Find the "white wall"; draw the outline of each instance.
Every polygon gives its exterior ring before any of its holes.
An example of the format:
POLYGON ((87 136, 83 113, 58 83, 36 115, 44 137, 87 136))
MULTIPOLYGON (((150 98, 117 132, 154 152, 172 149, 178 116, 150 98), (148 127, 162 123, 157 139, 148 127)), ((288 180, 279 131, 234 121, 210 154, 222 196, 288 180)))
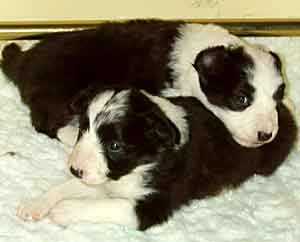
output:
POLYGON ((300 18, 300 0, 248 0, 250 1, 242 0, 59 0, 0 0, 0 22, 13 21, 42 21, 85 20, 103 20, 114 19, 145 18, 152 17, 176 19, 179 18, 190 19, 213 18, 300 18))

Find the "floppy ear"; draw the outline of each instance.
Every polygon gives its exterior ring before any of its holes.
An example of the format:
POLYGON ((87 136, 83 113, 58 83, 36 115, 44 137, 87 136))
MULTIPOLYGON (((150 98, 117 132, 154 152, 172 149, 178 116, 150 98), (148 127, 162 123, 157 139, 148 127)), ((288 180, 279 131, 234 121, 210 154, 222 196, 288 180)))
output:
POLYGON ((227 47, 222 46, 218 46, 206 49, 200 52, 197 56, 193 65, 197 72, 198 72, 200 85, 204 89, 212 91, 217 91, 224 90, 224 88, 231 90, 236 83, 236 80, 247 79, 248 77, 248 72, 254 65, 253 60, 250 55, 247 54, 242 46, 236 46, 232 45, 227 47), (225 80, 226 85, 220 85, 220 81, 224 83, 225 80))
MULTIPOLYGON (((156 137, 168 147, 174 147, 174 145, 179 145, 180 141, 180 131, 172 121, 166 117, 160 117, 161 121, 161 122, 156 125, 155 126, 155 131, 156 137)), ((157 114, 158 116, 162 114, 157 114)))
POLYGON ((140 118, 145 122, 146 126, 146 131, 145 136, 152 142, 159 142, 162 146, 171 148, 179 144, 180 140, 180 132, 176 126, 166 115, 159 107, 157 104, 152 102, 148 97, 138 90, 131 91, 131 101, 133 110, 132 111, 140 118))
POLYGON ((81 91, 74 96, 69 104, 69 110, 70 110, 72 114, 79 114, 83 112, 83 111, 87 109, 87 107, 91 101, 101 90, 100 88, 95 85, 92 85, 87 88, 81 91))
POLYGON ((215 46, 217 47, 208 48, 200 52, 197 56, 193 65, 197 72, 198 72, 200 83, 203 87, 207 87, 208 85, 212 87, 217 85, 217 83, 214 83, 219 80, 219 76, 222 76, 222 73, 224 73, 226 69, 228 61, 230 57, 229 55, 229 51, 223 46, 215 46))

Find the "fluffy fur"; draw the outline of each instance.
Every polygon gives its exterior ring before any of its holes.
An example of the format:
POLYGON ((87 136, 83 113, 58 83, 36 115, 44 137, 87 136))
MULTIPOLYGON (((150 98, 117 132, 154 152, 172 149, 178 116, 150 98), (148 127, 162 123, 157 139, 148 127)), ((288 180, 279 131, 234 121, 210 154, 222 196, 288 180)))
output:
POLYGON ((276 108, 279 114, 279 130, 273 141, 256 148, 247 148, 235 142, 231 134, 223 123, 198 100, 192 97, 180 97, 165 99, 135 90, 106 90, 100 95, 95 92, 91 102, 82 108, 83 112, 81 116, 78 139, 69 160, 70 171, 76 177, 52 189, 41 197, 27 204, 21 204, 17 213, 21 218, 38 220, 47 215, 57 224, 64 225, 81 222, 109 222, 121 224, 144 230, 156 224, 164 223, 178 208, 194 199, 202 199, 219 193, 222 189, 238 186, 254 174, 271 175, 285 159, 294 144, 296 137, 296 126, 292 117, 288 110, 281 102, 281 98, 277 100, 276 108))
POLYGON ((278 129, 278 114, 276 108, 276 96, 282 95, 284 90, 279 59, 275 54, 245 42, 219 26, 213 25, 188 24, 181 22, 157 21, 130 21, 123 23, 108 23, 102 24, 96 29, 43 36, 41 41, 28 51, 22 52, 18 46, 14 44, 7 46, 3 52, 2 67, 7 76, 11 78, 19 88, 24 102, 30 107, 32 122, 36 129, 47 134, 52 137, 56 137, 58 129, 66 125, 78 111, 71 108, 74 100, 81 91, 95 84, 100 87, 122 85, 143 89, 153 94, 161 94, 168 95, 176 90, 179 95, 194 96, 198 99, 223 122, 237 142, 244 146, 251 147, 257 147, 272 141, 276 136, 278 129))

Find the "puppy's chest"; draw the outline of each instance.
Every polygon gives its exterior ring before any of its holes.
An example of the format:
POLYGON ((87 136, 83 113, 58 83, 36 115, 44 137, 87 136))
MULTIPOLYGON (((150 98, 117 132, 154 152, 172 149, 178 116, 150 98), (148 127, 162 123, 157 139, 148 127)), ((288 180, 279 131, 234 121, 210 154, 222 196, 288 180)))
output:
POLYGON ((109 197, 118 198, 125 198, 133 201, 142 199, 147 195, 154 192, 154 189, 153 189, 147 185, 151 178, 149 173, 145 174, 146 173, 136 173, 134 172, 120 178, 119 180, 107 182, 105 185, 106 192, 109 197))

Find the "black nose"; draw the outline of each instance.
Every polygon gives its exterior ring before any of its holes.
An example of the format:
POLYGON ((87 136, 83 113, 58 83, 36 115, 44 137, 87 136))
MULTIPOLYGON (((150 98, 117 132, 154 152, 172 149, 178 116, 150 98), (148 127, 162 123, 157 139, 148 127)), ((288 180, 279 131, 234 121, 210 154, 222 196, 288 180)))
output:
POLYGON ((74 169, 71 165, 70 170, 70 171, 75 177, 80 178, 82 178, 83 174, 83 171, 81 170, 74 169))
POLYGON ((257 135, 258 136, 258 140, 261 141, 267 141, 272 137, 272 133, 268 133, 260 131, 259 131, 257 135))

